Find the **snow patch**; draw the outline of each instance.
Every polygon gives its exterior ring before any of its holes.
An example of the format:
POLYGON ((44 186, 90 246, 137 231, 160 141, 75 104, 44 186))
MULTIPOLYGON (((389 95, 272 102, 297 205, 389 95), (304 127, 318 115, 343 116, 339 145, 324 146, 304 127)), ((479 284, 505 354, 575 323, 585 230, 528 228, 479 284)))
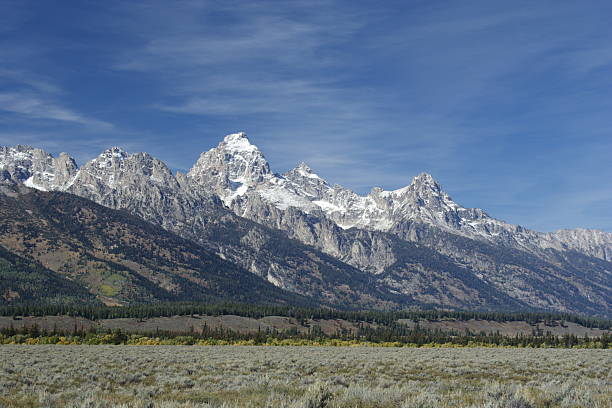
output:
POLYGON ((247 138, 244 132, 239 133, 227 135, 224 139, 225 144, 224 149, 234 152, 254 152, 258 150, 256 146, 252 145, 247 138))
POLYGON ((302 177, 314 179, 322 179, 317 174, 307 170, 303 168, 298 168, 298 175, 299 173, 302 177))
POLYGON ((345 213, 346 209, 334 204, 327 201, 319 200, 315 200, 317 201, 313 201, 313 203, 320 207, 323 211, 327 213, 332 212, 340 212, 345 213))
POLYGON ((42 191, 49 191, 43 187, 36 184, 35 184, 33 180, 34 176, 31 176, 31 177, 24 181, 24 185, 28 187, 36 189, 42 191))
POLYGON ((346 230, 352 228, 356 226, 356 224, 348 224, 336 223, 337 226, 344 230, 346 230))
POLYGON ((227 205, 225 206, 231 207, 231 205, 236 198, 245 194, 248 190, 249 186, 246 181, 245 177, 241 177, 236 179, 230 179, 230 189, 225 191, 229 192, 225 197, 221 197, 222 201, 227 205))
POLYGON ((260 195, 267 201, 271 203, 278 208, 282 210, 286 210, 290 207, 295 207, 300 208, 306 211, 311 205, 310 201, 286 190, 281 187, 275 187, 277 186, 267 189, 263 189, 259 191, 260 195))
POLYGON ((282 284, 280 280, 275 277, 269 272, 268 273, 266 279, 272 284, 277 287, 282 287, 282 284))
POLYGON ((79 176, 81 170, 79 169, 78 169, 74 177, 65 185, 63 189, 66 190, 72 186, 75 182, 79 176))

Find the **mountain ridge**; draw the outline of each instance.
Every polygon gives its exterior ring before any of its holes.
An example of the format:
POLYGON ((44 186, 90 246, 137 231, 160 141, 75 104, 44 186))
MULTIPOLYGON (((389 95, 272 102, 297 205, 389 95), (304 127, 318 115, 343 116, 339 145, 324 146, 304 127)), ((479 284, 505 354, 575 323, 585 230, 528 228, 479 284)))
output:
POLYGON ((369 293, 352 285, 358 304, 380 307, 396 295, 405 299, 398 304, 437 304, 442 307, 531 308, 566 311, 610 314, 612 234, 594 230, 577 229, 555 233, 541 233, 494 219, 481 209, 463 207, 453 201, 431 175, 424 173, 415 176, 409 185, 392 191, 375 188, 364 197, 338 185, 331 185, 303 162, 282 175, 273 172, 263 153, 242 132, 226 136, 216 147, 202 153, 188 173, 173 174, 163 162, 145 153, 130 154, 119 148, 108 149, 79 168, 65 153, 60 160, 42 151, 24 147, 0 148, 0 175, 5 184, 20 183, 30 187, 69 192, 111 208, 122 209, 198 243, 277 286, 307 296, 317 293, 311 278, 302 279, 330 267, 344 277, 329 286, 326 277, 315 278, 330 300, 338 301, 338 288, 366 279, 373 281, 377 291, 369 293), (292 255, 278 255, 277 247, 292 248, 292 255), (295 275, 296 265, 302 265, 300 275, 295 275), (339 261, 330 261, 316 250, 339 261))
MULTIPOLYGON (((219 195, 229 207, 235 207, 234 201, 240 202, 240 198, 251 190, 259 190, 260 196, 280 209, 294 207, 308 213, 320 210, 344 230, 354 227, 371 230, 389 231, 399 222, 414 220, 431 224, 470 238, 491 240, 499 242, 509 238, 514 240, 514 245, 523 245, 523 241, 535 242, 535 247, 565 249, 564 245, 570 245, 573 249, 586 250, 588 255, 600 257, 605 260, 612 259, 612 234, 597 230, 573 229, 563 233, 542 233, 495 219, 479 208, 465 208, 454 202, 429 173, 422 173, 414 177, 409 185, 395 190, 384 190, 375 186, 367 196, 361 196, 351 190, 338 185, 332 185, 320 177, 308 166, 302 163, 281 176, 271 171, 269 164, 259 149, 250 143, 245 132, 228 135, 218 146, 203 153, 186 176, 219 195), (219 177, 225 173, 230 174, 228 183, 219 183, 219 177), (241 145, 237 155, 235 149, 228 148, 228 139, 231 145, 241 145), (573 241, 588 240, 588 244, 573 241), (240 158, 237 166, 234 158, 240 158), (252 177, 255 168, 257 177, 252 177), (237 181, 240 185, 231 185, 237 181)), ((528 244, 525 249, 534 250, 528 244)))

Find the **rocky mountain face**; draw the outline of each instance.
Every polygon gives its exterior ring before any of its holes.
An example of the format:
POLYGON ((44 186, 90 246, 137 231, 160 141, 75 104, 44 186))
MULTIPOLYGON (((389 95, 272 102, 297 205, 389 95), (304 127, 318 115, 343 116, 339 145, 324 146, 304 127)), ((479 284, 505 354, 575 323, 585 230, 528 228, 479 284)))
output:
MULTIPOLYGON (((197 243, 218 256, 253 273, 280 288, 313 298, 323 304, 340 304, 364 307, 393 307, 399 304, 397 296, 370 284, 368 274, 321 252, 290 239, 283 233, 239 217, 226 208, 216 195, 181 184, 181 177, 175 177, 165 164, 145 153, 129 154, 121 149, 115 147, 105 151, 81 167, 75 174, 73 182, 68 185, 46 185, 49 190, 63 191, 85 198, 113 209, 122 209, 197 243)), ((26 183, 27 179, 12 178, 9 183, 26 183)), ((31 174, 31 162, 23 174, 31 174)))
POLYGON ((75 161, 66 153, 61 153, 57 159, 40 149, 35 149, 28 146, 19 145, 14 147, 0 147, 0 179, 5 181, 16 180, 24 183, 26 186, 35 188, 43 191, 68 188, 72 183, 77 172, 77 166, 75 161))
POLYGON ((123 209, 197 243, 281 288, 332 303, 365 307, 396 307, 400 305, 424 305, 505 310, 531 308, 610 315, 612 271, 612 234, 593 230, 576 230, 542 233, 496 220, 482 210, 463 207, 453 201, 430 175, 424 173, 415 177, 407 187, 391 191, 375 188, 365 197, 345 188, 329 184, 304 163, 283 175, 274 173, 261 151, 242 133, 228 135, 216 148, 203 153, 188 174, 173 174, 164 163, 145 153, 129 154, 118 148, 109 149, 80 168, 64 153, 56 159, 40 150, 21 146, 0 149, 0 170, 5 183, 20 183, 43 190, 65 191, 114 209, 123 209))
POLYGON ((612 234, 597 230, 591 230, 580 228, 569 230, 560 230, 553 234, 553 239, 561 241, 566 247, 566 248, 612 262, 612 234))
POLYGON ((248 214, 247 208, 254 195, 258 195, 266 202, 281 210, 293 208, 308 214, 322 213, 342 229, 358 228, 373 231, 382 231, 405 235, 400 231, 401 225, 420 224, 436 227, 458 235, 496 244, 501 244, 537 253, 550 248, 560 250, 572 249, 609 261, 612 247, 612 233, 581 229, 548 233, 541 233, 494 219, 481 209, 463 207, 454 201, 429 174, 423 173, 415 177, 409 185, 398 190, 386 191, 376 187, 365 197, 338 185, 331 185, 304 163, 283 175, 273 174, 262 153, 250 143, 244 132, 227 136, 219 146, 204 153, 187 175, 193 183, 208 191, 213 191, 239 215, 248 214))
MULTIPOLYGON (((417 175, 407 187, 392 191, 375 188, 366 196, 361 196, 343 187, 329 184, 304 163, 283 175, 274 174, 260 151, 249 142, 244 133, 227 136, 219 146, 204 153, 186 176, 194 189, 213 190, 237 215, 286 231, 288 235, 360 269, 383 276, 386 285, 407 296, 416 296, 424 302, 423 292, 430 289, 407 284, 419 269, 399 262, 408 253, 415 255, 397 242, 412 242, 430 248, 452 260, 453 264, 468 268, 480 283, 485 283, 531 306, 560 310, 595 309, 602 304, 609 308, 609 294, 612 268, 608 261, 612 234, 596 231, 577 233, 576 240, 568 239, 567 234, 540 233, 494 219, 482 210, 462 207, 453 201, 429 174, 417 175), (589 273, 576 280, 575 257, 597 257, 589 273), (402 269, 410 273, 388 275, 390 271, 402 269), (229 181, 221 186, 215 183, 226 175, 229 181)), ((446 288, 431 296, 439 301, 446 288)))
POLYGON ((200 246, 126 212, 111 209, 71 194, 56 192, 44 192, 12 186, 8 188, 9 194, 0 194, 0 304, 17 300, 30 301, 45 298, 93 303, 122 304, 137 302, 168 301, 228 301, 314 305, 318 303, 283 290, 210 252, 200 246))

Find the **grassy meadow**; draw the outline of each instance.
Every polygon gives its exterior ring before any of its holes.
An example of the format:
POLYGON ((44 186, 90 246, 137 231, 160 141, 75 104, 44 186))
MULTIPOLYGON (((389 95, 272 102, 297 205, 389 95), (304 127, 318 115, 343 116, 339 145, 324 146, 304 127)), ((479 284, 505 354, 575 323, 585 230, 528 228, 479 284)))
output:
POLYGON ((331 408, 366 407, 445 408, 481 407, 499 408, 612 407, 612 351, 588 349, 414 348, 214 346, 110 346, 0 345, 0 407, 7 407, 247 407, 327 407, 331 408))

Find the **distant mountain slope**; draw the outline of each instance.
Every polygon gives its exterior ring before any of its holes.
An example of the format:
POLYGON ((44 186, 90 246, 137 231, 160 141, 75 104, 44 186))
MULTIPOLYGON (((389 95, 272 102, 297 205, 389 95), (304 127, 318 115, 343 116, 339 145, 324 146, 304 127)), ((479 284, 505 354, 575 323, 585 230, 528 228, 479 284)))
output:
MULTIPOLYGON (((225 300, 266 303, 315 304, 298 295, 288 293, 207 251, 201 247, 127 213, 110 209, 70 194, 54 192, 24 191, 13 190, 13 195, 0 194, 0 244, 3 248, 0 254, 10 252, 42 264, 46 269, 40 268, 40 273, 57 287, 58 297, 65 292, 64 287, 72 288, 75 294, 84 294, 83 287, 107 304, 119 303, 184 300, 225 300), (66 285, 66 278, 70 279, 71 285, 66 285)), ((15 287, 4 283, 13 292, 18 292, 23 286, 16 281, 15 287)), ((46 290, 40 289, 42 296, 46 290)))
POLYGON ((537 255, 531 252, 511 247, 473 239, 421 224, 412 224, 408 229, 413 238, 404 237, 408 240, 416 239, 419 244, 433 249, 451 259, 453 263, 469 268, 477 278, 490 284, 505 294, 534 308, 606 316, 610 316, 612 309, 612 263, 571 250, 561 251, 554 249, 548 249, 537 255))
POLYGON ((71 304, 81 304, 85 303, 95 304, 99 303, 93 294, 89 293, 84 287, 46 268, 32 260, 20 257, 0 246, 0 304, 30 303, 71 304))

